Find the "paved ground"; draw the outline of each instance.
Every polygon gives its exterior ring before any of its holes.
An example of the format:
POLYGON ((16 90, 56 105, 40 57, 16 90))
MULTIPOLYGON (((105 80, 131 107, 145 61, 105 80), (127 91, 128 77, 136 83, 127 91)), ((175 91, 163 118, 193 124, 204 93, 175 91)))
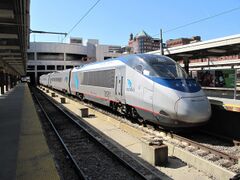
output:
POLYGON ((0 165, 0 179, 8 180, 17 179, 59 179, 52 157, 48 149, 41 127, 33 102, 28 86, 25 84, 19 84, 9 92, 5 94, 0 96, 0 165))
POLYGON ((0 151, 0 179, 15 179, 16 173, 17 156, 18 150, 18 146, 20 129, 20 125, 21 121, 18 117, 22 116, 22 112, 20 107, 22 106, 23 100, 23 96, 22 96, 24 89, 19 86, 16 87, 5 94, 0 96, 0 151))

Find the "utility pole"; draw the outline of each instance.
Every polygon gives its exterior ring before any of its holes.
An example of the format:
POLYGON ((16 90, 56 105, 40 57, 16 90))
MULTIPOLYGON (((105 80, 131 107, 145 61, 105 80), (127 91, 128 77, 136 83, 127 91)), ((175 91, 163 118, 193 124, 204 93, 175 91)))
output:
POLYGON ((164 55, 163 42, 162 33, 162 29, 160 29, 160 55, 164 55))

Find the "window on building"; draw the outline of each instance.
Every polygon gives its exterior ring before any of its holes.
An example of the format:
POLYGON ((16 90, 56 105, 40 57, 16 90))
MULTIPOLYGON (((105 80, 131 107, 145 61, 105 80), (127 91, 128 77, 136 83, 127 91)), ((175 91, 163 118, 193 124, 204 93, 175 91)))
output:
POLYGON ((34 60, 34 53, 32 52, 28 52, 27 54, 28 60, 34 60))
POLYGON ((55 70, 55 65, 47 65, 47 70, 55 70))
POLYGON ((86 55, 78 54, 66 54, 66 60, 70 61, 79 60, 80 61, 85 59, 88 57, 86 55))
POLYGON ((37 68, 37 70, 45 70, 45 66, 43 65, 38 65, 37 68))
POLYGON ((63 61, 64 59, 64 54, 62 53, 37 53, 37 60, 52 60, 63 61))
POLYGON ((35 70, 35 66, 33 65, 28 65, 27 68, 27 70, 35 70))
POLYGON ((104 60, 112 58, 113 57, 108 56, 104 56, 104 60))
POLYGON ((67 69, 73 68, 73 66, 71 65, 67 65, 66 68, 67 69))
POLYGON ((57 65, 57 70, 64 70, 64 66, 62 65, 57 65))

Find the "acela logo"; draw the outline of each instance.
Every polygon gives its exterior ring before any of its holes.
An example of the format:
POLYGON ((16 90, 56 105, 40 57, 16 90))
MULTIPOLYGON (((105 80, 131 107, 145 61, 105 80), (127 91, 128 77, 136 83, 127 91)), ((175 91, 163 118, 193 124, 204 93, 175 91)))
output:
POLYGON ((135 91, 135 89, 132 84, 132 81, 129 79, 127 79, 127 89, 125 90, 130 91, 135 91))

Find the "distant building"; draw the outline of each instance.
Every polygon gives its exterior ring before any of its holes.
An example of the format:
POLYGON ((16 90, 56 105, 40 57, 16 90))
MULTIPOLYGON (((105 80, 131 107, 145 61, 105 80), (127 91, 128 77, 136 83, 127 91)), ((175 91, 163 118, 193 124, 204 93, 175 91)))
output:
POLYGON ((82 44, 83 42, 82 38, 75 37, 71 37, 70 40, 70 44, 74 44, 74 43, 78 44, 82 44))
POLYGON ((130 34, 130 38, 128 44, 128 45, 130 48, 130 53, 144 53, 152 51, 157 50, 159 49, 160 41, 161 40, 157 38, 153 38, 144 31, 140 31, 142 32, 138 33, 134 38, 132 33, 130 34))
POLYGON ((185 38, 171 39, 166 41, 166 47, 168 48, 172 47, 179 46, 192 43, 199 42, 201 41, 201 37, 199 36, 194 36, 191 38, 185 38))
POLYGON ((30 42, 30 45, 27 51, 28 58, 27 65, 26 70, 27 68, 27 75, 31 77, 31 81, 33 84, 37 83, 40 75, 47 73, 70 68, 91 62, 104 60, 110 58, 112 58, 120 56, 122 51, 121 46, 109 45, 101 45, 97 39, 88 39, 84 44, 82 38, 70 38, 70 43, 43 42, 30 42))
POLYGON ((109 58, 112 58, 117 57, 122 55, 122 51, 121 46, 105 45, 96 45, 96 59, 99 60, 105 60, 109 58))

